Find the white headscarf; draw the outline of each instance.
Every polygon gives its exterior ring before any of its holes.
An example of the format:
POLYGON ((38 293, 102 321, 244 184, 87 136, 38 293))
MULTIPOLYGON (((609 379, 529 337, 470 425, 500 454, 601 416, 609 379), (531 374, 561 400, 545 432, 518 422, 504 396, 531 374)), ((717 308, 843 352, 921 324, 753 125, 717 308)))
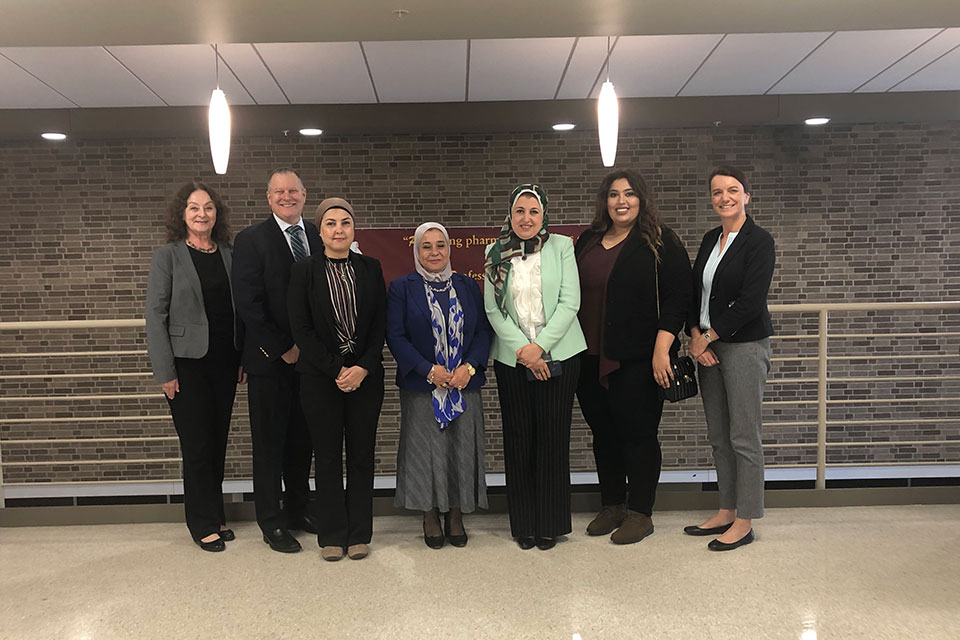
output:
POLYGON ((413 249, 415 266, 418 273, 422 276, 425 281, 431 281, 442 282, 450 279, 452 275, 452 268, 449 260, 443 270, 437 273, 430 272, 421 265, 419 258, 419 250, 423 235, 428 231, 432 229, 439 229, 443 235, 447 245, 449 256, 450 244, 449 236, 446 230, 441 224, 434 222, 427 222, 420 225, 415 231, 413 249))

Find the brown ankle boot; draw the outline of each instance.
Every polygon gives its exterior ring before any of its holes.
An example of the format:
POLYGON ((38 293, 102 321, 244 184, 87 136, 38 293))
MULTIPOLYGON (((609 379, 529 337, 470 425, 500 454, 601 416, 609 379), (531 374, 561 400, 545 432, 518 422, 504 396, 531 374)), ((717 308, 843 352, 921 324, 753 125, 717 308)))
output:
POLYGON ((639 542, 654 531, 654 526, 651 518, 644 514, 628 509, 626 517, 623 521, 619 529, 611 535, 611 541, 616 544, 629 544, 639 542))
POLYGON ((587 526, 586 533, 591 536, 608 535, 620 526, 627 514, 627 510, 626 505, 621 504, 619 505, 607 505, 603 506, 599 513, 587 526))

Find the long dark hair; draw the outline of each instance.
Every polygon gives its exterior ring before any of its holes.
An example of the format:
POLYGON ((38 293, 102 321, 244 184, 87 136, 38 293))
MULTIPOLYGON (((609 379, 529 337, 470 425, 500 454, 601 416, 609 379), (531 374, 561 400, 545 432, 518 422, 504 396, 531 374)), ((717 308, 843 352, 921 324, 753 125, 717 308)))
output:
POLYGON ((200 190, 205 191, 210 197, 216 208, 216 221, 211 233, 212 240, 216 242, 229 242, 231 237, 229 222, 229 209, 216 191, 200 181, 193 181, 184 185, 177 191, 168 207, 165 225, 167 232, 167 242, 173 242, 181 240, 187 237, 187 228, 184 218, 184 214, 189 196, 195 191, 200 190))
POLYGON ((639 174, 629 169, 621 169, 610 173, 604 178, 596 193, 596 208, 595 215, 590 225, 591 230, 601 235, 605 234, 612 226, 607 204, 609 191, 614 181, 621 179, 626 179, 640 200, 640 208, 638 216, 634 223, 636 231, 647 244, 659 261, 659 248, 662 244, 661 231, 661 217, 658 209, 649 187, 639 174))

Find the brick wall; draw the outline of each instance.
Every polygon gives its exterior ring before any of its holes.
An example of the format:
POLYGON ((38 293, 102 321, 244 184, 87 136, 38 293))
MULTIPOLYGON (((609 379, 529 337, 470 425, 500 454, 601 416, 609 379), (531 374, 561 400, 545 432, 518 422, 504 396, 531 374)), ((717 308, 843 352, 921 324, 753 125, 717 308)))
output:
MULTIPOLYGON (((169 197, 183 183, 197 176, 218 188, 230 204, 235 231, 265 216, 264 179, 270 167, 286 165, 299 169, 308 190, 308 213, 324 196, 344 196, 355 205, 360 226, 413 226, 432 218, 450 226, 499 226, 506 211, 505 197, 515 184, 536 179, 551 193, 551 221, 582 224, 591 218, 593 192, 603 175, 594 133, 563 134, 421 135, 302 139, 256 138, 234 140, 229 176, 213 176, 204 139, 111 140, 0 145, 0 179, 5 195, 0 208, 0 321, 141 318, 150 253, 163 242, 162 216, 169 197)), ((703 179, 721 161, 743 167, 752 183, 751 213, 778 241, 778 261, 770 302, 958 300, 960 287, 960 123, 924 124, 623 131, 617 164, 637 168, 653 186, 666 220, 694 255, 704 232, 715 224, 703 179)), ((0 435, 6 483, 178 478, 177 440, 163 398, 20 401, 30 395, 125 395, 157 392, 144 354, 0 358, 0 435)), ((927 332, 958 328, 955 312, 892 312, 836 313, 834 333, 850 336, 831 341, 831 375, 846 379, 830 386, 830 400, 862 399, 868 402, 830 404, 830 439, 844 445, 828 449, 829 462, 960 461, 960 444, 861 446, 867 440, 960 440, 956 401, 892 402, 890 400, 960 396, 957 336, 873 337, 874 332, 927 332), (879 375, 926 376, 948 375, 938 382, 858 380, 879 375), (910 357, 885 360, 859 359, 878 354, 910 357)), ((816 376, 815 360, 777 360, 764 412, 768 464, 813 464, 815 448, 794 445, 816 441, 816 383, 789 381, 816 376)), ((142 330, 100 329, 0 333, 0 353, 145 349, 142 330)), ((705 468, 712 464, 698 401, 667 407, 662 424, 665 468, 705 468)), ((389 384, 379 430, 378 474, 394 473, 399 421, 397 391, 389 384)), ((245 392, 240 391, 228 455, 229 478, 251 475, 245 392)), ((495 390, 485 390, 489 471, 502 471, 500 428, 495 390)), ((572 469, 593 470, 589 433, 576 411, 571 449, 572 469)), ((787 338, 774 341, 775 359, 816 356, 816 340, 787 338)), ((779 334, 789 336, 816 330, 815 312, 775 316, 779 334)))

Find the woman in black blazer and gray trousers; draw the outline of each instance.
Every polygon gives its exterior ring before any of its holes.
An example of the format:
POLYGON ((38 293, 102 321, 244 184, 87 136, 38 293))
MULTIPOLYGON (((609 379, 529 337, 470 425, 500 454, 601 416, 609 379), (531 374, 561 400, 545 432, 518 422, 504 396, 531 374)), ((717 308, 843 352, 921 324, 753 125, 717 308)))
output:
POLYGON ((747 215, 745 209, 750 197, 746 177, 733 167, 719 167, 712 172, 708 181, 713 209, 720 217, 721 225, 704 235, 693 269, 694 299, 687 325, 692 339, 688 347, 690 354, 698 360, 701 394, 717 471, 720 505, 718 512, 704 523, 683 529, 689 535, 719 535, 707 547, 716 551, 731 550, 754 541, 752 520, 763 516, 764 473, 760 431, 762 398, 770 364, 770 338, 773 328, 767 305, 767 296, 775 264, 774 239, 747 215))
POLYGON ((385 338, 386 287, 379 261, 349 250, 354 238, 354 213, 351 205, 341 198, 328 198, 319 205, 316 222, 325 250, 293 265, 288 297, 291 331, 301 353, 296 366, 301 376, 301 402, 315 451, 317 500, 311 504, 318 527, 318 540, 324 560, 337 561, 346 553, 352 560, 367 557, 372 534, 372 509, 376 431, 384 394, 382 354, 385 338), (343 487, 342 454, 346 442, 347 488, 343 487))
POLYGON ((183 457, 184 507, 187 526, 195 542, 205 551, 222 551, 235 536, 225 525, 222 485, 229 428, 237 383, 246 379, 240 368, 239 334, 230 287, 231 254, 227 207, 215 191, 202 183, 192 182, 181 187, 168 208, 166 222, 168 243, 154 253, 150 267, 145 311, 148 351, 155 380, 160 383, 171 410, 183 457))

